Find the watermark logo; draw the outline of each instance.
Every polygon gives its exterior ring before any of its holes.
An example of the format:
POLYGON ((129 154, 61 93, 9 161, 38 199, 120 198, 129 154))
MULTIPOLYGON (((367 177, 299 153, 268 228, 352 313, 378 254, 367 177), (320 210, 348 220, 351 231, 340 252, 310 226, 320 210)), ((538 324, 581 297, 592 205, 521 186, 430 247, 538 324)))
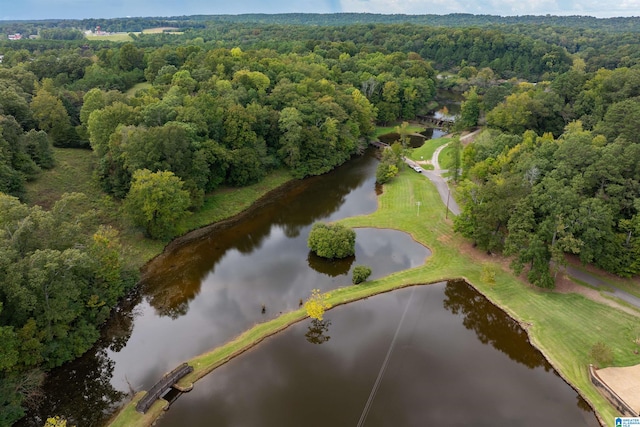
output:
POLYGON ((615 427, 640 427, 640 417, 618 417, 616 418, 615 419, 615 427))

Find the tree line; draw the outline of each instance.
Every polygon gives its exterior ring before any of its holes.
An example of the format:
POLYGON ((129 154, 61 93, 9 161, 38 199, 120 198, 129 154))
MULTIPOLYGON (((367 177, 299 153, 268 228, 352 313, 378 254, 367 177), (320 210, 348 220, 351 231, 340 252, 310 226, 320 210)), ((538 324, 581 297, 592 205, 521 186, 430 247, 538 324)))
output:
POLYGON ((640 273, 640 141, 638 125, 640 117, 639 86, 640 70, 624 68, 586 73, 578 67, 559 76, 552 82, 538 85, 522 84, 513 86, 506 98, 485 114, 489 129, 462 151, 463 179, 459 186, 464 200, 463 212, 455 221, 455 229, 483 249, 493 252, 503 252, 514 257, 512 265, 517 274, 526 268, 529 280, 538 286, 553 287, 556 275, 565 261, 565 254, 574 254, 584 263, 591 263, 620 276, 629 277, 640 273))
MULTIPOLYGON (((610 69, 593 68, 607 38, 594 30, 572 52, 562 34, 579 34, 579 29, 554 27, 555 34, 520 35, 513 27, 439 28, 405 24, 365 24, 321 27, 211 22, 201 17, 182 35, 137 35, 131 43, 54 39, 68 36, 51 28, 49 38, 0 44, 0 193, 0 385, 1 424, 14 422, 35 399, 42 372, 72 359, 88 349, 113 306, 135 282, 135 273, 125 260, 116 232, 101 225, 80 195, 66 195, 49 210, 24 204, 26 182, 38 179, 42 170, 56 167, 53 146, 91 148, 97 163, 95 175, 105 193, 122 203, 129 216, 150 238, 170 239, 176 217, 201 208, 205 195, 223 185, 235 187, 257 182, 272 170, 285 169, 298 178, 325 173, 363 150, 377 123, 386 124, 411 119, 432 109, 436 86, 467 91, 457 126, 466 128, 483 121, 493 128, 464 150, 461 160, 464 212, 456 221, 456 229, 487 250, 514 254, 516 270, 527 266, 533 283, 551 286, 554 268, 568 251, 620 275, 637 274, 640 245, 638 218, 638 125, 640 117, 638 68, 619 66, 623 57, 600 57, 610 69)), ((400 167, 400 146, 384 155, 379 180, 389 179, 400 167)), ((634 47, 623 60, 635 64, 634 47)))
POLYGON ((0 425, 10 425, 24 415, 25 407, 37 405, 41 393, 39 388, 43 380, 43 372, 82 355, 99 338, 99 326, 109 317, 111 310, 122 296, 136 281, 137 271, 127 263, 119 244, 116 230, 99 225, 93 211, 88 209, 84 194, 66 194, 49 210, 23 204, 15 197, 0 193, 0 351, 0 425))
MULTIPOLYGON (((490 67, 501 77, 506 78, 516 76, 530 80, 548 80, 555 73, 565 72, 571 63, 566 54, 575 54, 584 59, 588 71, 595 71, 600 68, 612 69, 623 66, 631 67, 640 61, 640 49, 636 41, 637 29, 636 18, 619 18, 601 19, 582 17, 515 17, 508 18, 488 17, 487 23, 463 27, 442 17, 421 22, 381 15, 381 22, 356 21, 338 25, 326 24, 308 25, 314 22, 312 15, 296 24, 285 24, 249 15, 185 18, 159 22, 149 19, 147 28, 160 24, 178 27, 184 34, 130 34, 138 47, 157 48, 166 45, 182 46, 196 43, 209 49, 217 47, 240 47, 244 50, 270 48, 282 53, 315 51, 325 57, 346 52, 353 56, 357 52, 381 52, 387 54, 400 51, 406 53, 415 52, 432 61, 433 66, 441 70, 459 67, 462 61, 479 68, 490 67), (564 24, 555 23, 566 19, 564 24)), ((22 40, 18 43, 0 39, 0 48, 10 53, 15 49, 25 50, 31 53, 62 48, 99 50, 99 46, 118 45, 106 40, 82 40, 73 28, 47 28, 40 30, 41 38, 36 40, 22 40)), ((118 31, 139 31, 145 27, 143 18, 132 18, 137 28, 118 31)), ((92 29, 99 23, 91 21, 83 24, 78 21, 75 28, 92 29)), ((42 25, 50 26, 50 21, 42 21, 42 25)))
POLYGON ((163 27, 196 28, 209 22, 242 23, 256 23, 274 25, 345 26, 359 24, 380 24, 409 23, 419 25, 454 27, 460 28, 494 26, 535 26, 589 29, 593 29, 615 33, 626 32, 638 32, 640 17, 597 18, 589 16, 524 15, 520 16, 477 15, 462 13, 455 13, 443 15, 430 14, 416 15, 394 14, 350 13, 331 13, 323 14, 301 13, 287 13, 282 14, 197 15, 168 17, 138 17, 105 19, 95 18, 77 20, 71 19, 55 19, 35 21, 0 21, 0 31, 9 33, 38 34, 39 30, 44 28, 93 30, 99 25, 103 31, 116 32, 139 32, 146 28, 163 27))

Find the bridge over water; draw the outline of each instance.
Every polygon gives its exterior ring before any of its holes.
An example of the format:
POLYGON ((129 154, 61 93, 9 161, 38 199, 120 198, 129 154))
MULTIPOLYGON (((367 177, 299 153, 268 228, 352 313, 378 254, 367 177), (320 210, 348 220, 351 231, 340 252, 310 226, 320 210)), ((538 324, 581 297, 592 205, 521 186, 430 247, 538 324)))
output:
POLYGON ((136 410, 141 413, 146 413, 153 403, 167 392, 171 388, 176 384, 176 382, 189 373, 193 372, 193 367, 188 365, 187 363, 183 363, 172 371, 166 374, 152 387, 149 390, 136 405, 136 410))
POLYGON ((421 123, 425 124, 429 124, 434 126, 438 128, 448 129, 452 125, 455 123, 454 119, 444 118, 442 117, 438 118, 434 116, 428 115, 417 115, 416 117, 421 123))

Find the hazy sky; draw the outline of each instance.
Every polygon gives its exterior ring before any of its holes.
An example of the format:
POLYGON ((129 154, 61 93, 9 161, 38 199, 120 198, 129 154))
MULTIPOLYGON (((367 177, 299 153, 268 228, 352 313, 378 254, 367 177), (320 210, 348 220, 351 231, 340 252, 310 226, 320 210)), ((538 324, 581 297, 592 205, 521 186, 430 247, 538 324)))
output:
POLYGON ((601 17, 624 16, 640 16, 640 0, 294 0, 84 0, 0 0, 0 19, 26 19, 112 17, 141 16, 174 16, 200 14, 284 13, 293 12, 323 13, 342 12, 398 13, 413 14, 431 14, 466 13, 500 15, 539 15, 543 14, 562 15, 585 15, 601 17))

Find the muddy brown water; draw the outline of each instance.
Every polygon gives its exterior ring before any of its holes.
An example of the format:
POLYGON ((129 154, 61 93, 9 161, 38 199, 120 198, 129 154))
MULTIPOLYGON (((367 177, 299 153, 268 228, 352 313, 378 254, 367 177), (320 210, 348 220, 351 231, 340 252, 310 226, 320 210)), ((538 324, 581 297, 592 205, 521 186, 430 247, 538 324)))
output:
POLYGON ((149 264, 137 292, 121 305, 106 327, 99 343, 83 357, 51 372, 45 385, 46 397, 39 410, 31 412, 21 425, 42 425, 42 418, 55 414, 65 415, 73 425, 84 426, 102 424, 131 390, 148 389, 165 373, 184 361, 225 342, 257 323, 294 309, 316 289, 324 291, 351 284, 351 272, 357 264, 369 265, 373 271, 371 279, 424 264, 430 253, 428 249, 412 240, 406 233, 390 230, 356 229, 356 256, 338 261, 328 261, 311 254, 305 243, 313 222, 328 221, 375 211, 377 205, 375 179, 377 161, 372 148, 365 155, 354 159, 331 173, 291 184, 273 194, 237 219, 213 228, 193 239, 183 239, 188 243, 172 245, 172 249, 149 264))
MULTIPOLYGON (((372 150, 328 174, 288 185, 235 220, 226 222, 172 247, 171 251, 148 265, 142 285, 119 306, 104 329, 100 341, 82 357, 49 373, 45 386, 45 397, 39 409, 30 412, 18 425, 41 426, 48 415, 65 415, 73 426, 102 426, 130 392, 149 388, 161 375, 185 360, 221 344, 259 322, 294 308, 316 288, 325 291, 349 284, 352 268, 360 263, 373 267, 373 279, 423 264, 430 252, 403 233, 391 230, 357 229, 356 257, 338 262, 326 261, 310 255, 305 242, 313 221, 330 221, 375 211, 377 205, 375 181, 376 160, 372 150)), ((330 326, 300 324, 246 354, 253 358, 275 345, 279 349, 257 362, 256 373, 243 376, 244 357, 216 372, 210 381, 220 381, 221 375, 231 375, 218 386, 208 386, 209 377, 190 394, 181 396, 162 423, 175 423, 182 405, 200 405, 197 418, 217 417, 222 425, 279 426, 282 419, 311 417, 311 408, 303 403, 316 401, 315 411, 328 413, 321 424, 309 419, 306 425, 355 425, 371 388, 372 372, 376 372, 389 344, 388 330, 394 331, 398 323, 397 312, 380 302, 389 298, 402 306, 403 290, 330 311, 330 326), (217 402, 237 400, 244 392, 250 395, 248 414, 234 415, 235 408, 217 402), (299 381, 297 371, 285 372, 286 365, 315 367, 311 379, 299 381), (375 309, 352 321, 339 320, 350 312, 359 313, 371 303, 375 309), (343 381, 327 386, 314 386, 314 378, 337 378, 343 381), (286 342, 288 335, 305 337, 302 345, 286 342), (322 408, 320 395, 329 395, 331 410, 322 408), (313 364, 307 363, 315 352, 326 357, 313 364), (207 397, 217 388, 228 391, 217 398, 207 397), (216 405, 222 412, 208 416, 208 407, 216 405), (251 377, 261 372, 268 378, 253 381, 251 377), (272 406, 282 409, 279 413, 262 410, 272 406), (261 414, 261 418, 247 419, 250 413, 261 414), (328 351, 341 342, 343 350, 328 351), (287 360, 278 359, 283 352, 291 355, 287 360), (311 345, 306 339, 324 343, 311 345)), ((478 340, 494 343, 497 335, 514 335, 512 324, 493 320, 480 336, 472 331, 455 335, 447 328, 432 328, 441 335, 412 334, 410 344, 400 344, 394 357, 404 354, 400 349, 408 345, 421 350, 400 364, 419 362, 411 373, 394 374, 391 362, 373 402, 366 425, 432 425, 430 419, 452 426, 448 420, 477 419, 469 425, 492 425, 484 415, 474 418, 479 406, 460 399, 455 407, 439 399, 444 394, 457 395, 461 389, 473 389, 484 403, 485 390, 526 389, 532 393, 530 406, 503 410, 520 421, 526 412, 535 418, 548 407, 562 419, 578 417, 567 425, 591 425, 581 419, 593 419, 574 409, 586 405, 550 368, 527 361, 537 353, 530 345, 518 345, 519 357, 527 369, 537 373, 528 380, 518 379, 507 363, 495 362, 493 380, 479 380, 473 375, 454 375, 460 368, 444 365, 428 369, 433 363, 488 350, 476 350, 478 340), (423 390, 412 378, 451 384, 440 392, 423 390), (406 400, 420 402, 434 413, 408 411, 404 405, 406 400), (549 388, 541 388, 542 377, 556 379, 549 388), (396 415, 392 424, 383 414, 388 411, 396 415), (432 353, 434 344, 449 357, 432 353), (570 396, 558 401, 557 394, 570 396)), ((473 300, 453 318, 495 318, 492 305, 473 300)), ((440 296, 413 299, 428 307, 443 304, 440 296)), ((498 351, 510 355, 511 339, 500 343, 498 351)), ((410 315, 431 318, 429 312, 420 311, 410 315)), ((447 323, 434 317, 435 325, 447 323)))
POLYGON ((158 423, 159 427, 198 426, 274 426, 283 427, 314 426, 517 426, 521 427, 580 426, 594 427, 599 425, 588 405, 553 370, 540 353, 532 348, 523 329, 465 282, 452 282, 406 288, 338 307, 326 313, 322 322, 309 320, 296 324, 218 369, 195 385, 194 390, 179 397, 158 423))
POLYGON ((438 119, 444 119, 451 120, 455 119, 455 116, 459 114, 461 109, 461 104, 465 99, 464 95, 460 92, 456 92, 444 89, 438 89, 436 93, 435 101, 439 104, 433 113, 434 117, 438 119))
MULTIPOLYGON (((427 128, 422 132, 418 134, 409 134, 409 146, 412 148, 417 148, 423 145, 426 140, 439 138, 445 135, 447 133, 439 129, 427 128)), ((386 134, 381 135, 377 138, 382 142, 391 145, 400 140, 400 134, 393 132, 386 134)))

